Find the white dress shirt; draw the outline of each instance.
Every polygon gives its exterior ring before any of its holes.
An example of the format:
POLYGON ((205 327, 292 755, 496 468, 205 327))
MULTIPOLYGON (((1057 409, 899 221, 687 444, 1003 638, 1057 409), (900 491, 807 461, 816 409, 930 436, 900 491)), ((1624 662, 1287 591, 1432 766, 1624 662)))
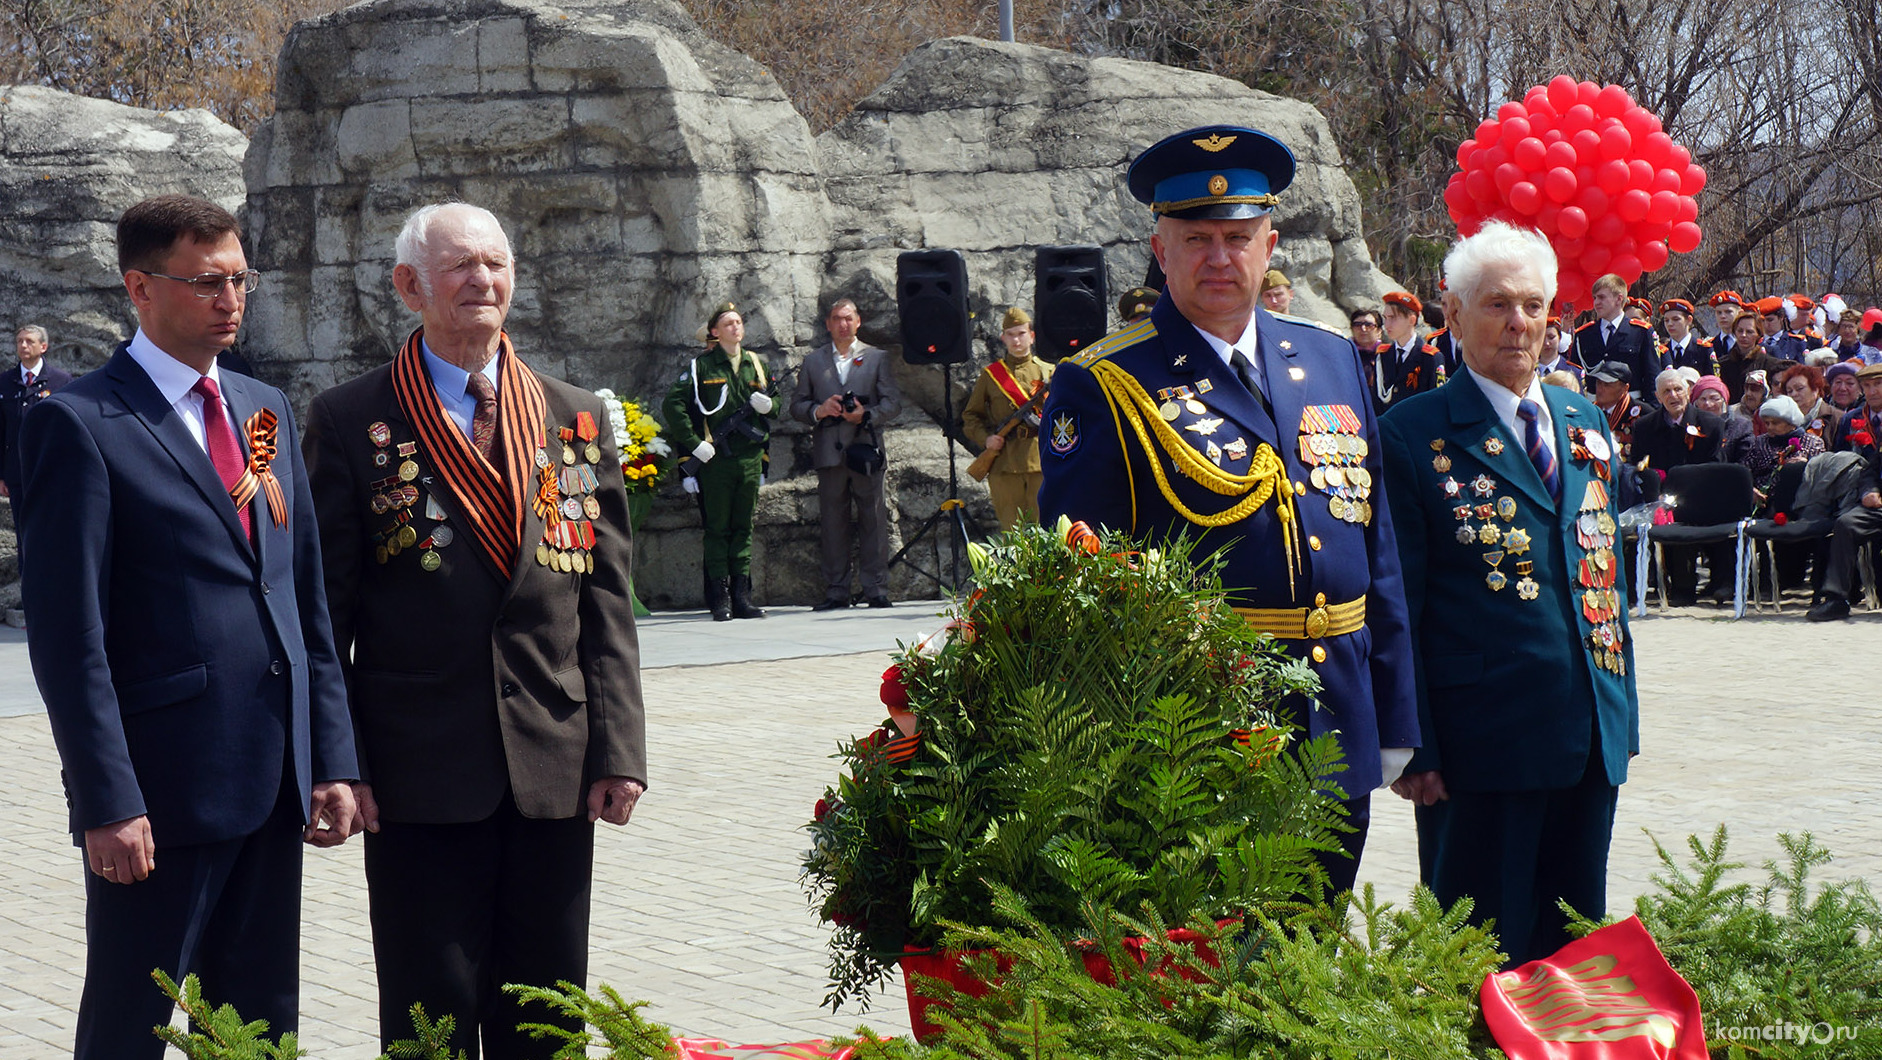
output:
POLYGON ((1527 391, 1520 395, 1497 383, 1473 372, 1466 366, 1465 371, 1469 372, 1491 404, 1499 419, 1511 432, 1520 447, 1525 445, 1527 424, 1518 414, 1519 402, 1525 398, 1535 403, 1539 410, 1536 420, 1542 443, 1556 459, 1557 467, 1561 466, 1557 452, 1550 409, 1544 398, 1539 378, 1531 374, 1527 391))
MULTIPOLYGON (((158 348, 139 328, 128 346, 127 353, 148 375, 163 397, 177 412, 196 443, 207 453, 204 422, 204 399, 192 390, 203 375, 193 368, 158 348)), ((218 366, 213 362, 206 376, 215 381, 220 392, 221 383, 218 366)), ((235 417, 224 395, 223 402, 226 420, 233 426, 235 417)))
MULTIPOLYGON (((443 409, 468 440, 472 438, 472 425, 477 399, 468 392, 468 371, 436 355, 421 338, 421 351, 423 359, 443 409)), ((498 368, 500 356, 492 356, 479 373, 491 382, 493 389, 501 399, 498 368)))
POLYGON ((846 386, 850 368, 855 361, 855 354, 857 350, 857 342, 853 339, 848 351, 838 349, 832 343, 834 362, 840 385, 846 386))
POLYGON ((1257 316, 1252 314, 1241 336, 1232 344, 1193 324, 1197 332, 1228 368, 1233 372, 1236 367, 1233 354, 1238 351, 1246 357, 1251 366, 1258 385, 1265 394, 1268 388, 1264 367, 1258 354, 1257 316))

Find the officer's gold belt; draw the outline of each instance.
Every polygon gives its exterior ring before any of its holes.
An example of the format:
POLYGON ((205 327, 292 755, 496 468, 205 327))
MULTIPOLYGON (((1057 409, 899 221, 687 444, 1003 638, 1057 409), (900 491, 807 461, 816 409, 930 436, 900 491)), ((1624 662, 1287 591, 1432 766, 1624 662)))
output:
POLYGON ((1322 594, 1314 607, 1281 609, 1235 608, 1251 628, 1280 639, 1309 640, 1354 633, 1365 626, 1366 599, 1362 597, 1349 602, 1327 605, 1322 594))

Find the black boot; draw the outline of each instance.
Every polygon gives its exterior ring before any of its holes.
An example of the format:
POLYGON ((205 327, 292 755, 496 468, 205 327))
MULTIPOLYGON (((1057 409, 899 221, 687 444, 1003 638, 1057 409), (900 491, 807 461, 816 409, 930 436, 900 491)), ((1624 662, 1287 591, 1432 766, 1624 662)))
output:
POLYGON ((731 616, 740 619, 762 619, 766 617, 765 612, 751 603, 751 592, 752 584, 750 574, 734 574, 730 581, 731 609, 731 616))
POLYGON ((732 615, 728 602, 727 579, 707 576, 705 580, 705 601, 712 618, 716 622, 731 621, 732 615))

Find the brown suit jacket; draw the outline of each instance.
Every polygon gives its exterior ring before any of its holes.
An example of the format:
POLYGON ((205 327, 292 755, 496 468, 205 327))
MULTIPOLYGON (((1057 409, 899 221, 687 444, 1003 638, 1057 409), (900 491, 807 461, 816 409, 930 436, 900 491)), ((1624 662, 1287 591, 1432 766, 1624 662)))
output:
POLYGON ((506 582, 477 552, 455 498, 421 444, 417 452, 419 501, 407 510, 418 543, 379 563, 375 537, 398 513, 374 514, 372 484, 398 472, 398 445, 416 437, 396 397, 389 364, 325 392, 310 407, 303 444, 319 523, 335 640, 347 677, 363 772, 387 821, 458 824, 488 818, 508 789, 522 815, 564 819, 585 813, 585 790, 595 778, 623 775, 645 784, 644 721, 629 578, 632 544, 618 456, 599 397, 538 373, 545 396, 550 460, 563 467, 556 430, 574 425, 578 411, 593 413, 600 428, 592 574, 565 572, 537 563, 545 522, 527 503, 519 558, 506 582), (436 499, 455 538, 436 552, 438 569, 424 570, 424 544, 441 522, 427 517, 427 497, 436 499), (389 467, 376 466, 369 428, 382 422, 391 432, 389 467))

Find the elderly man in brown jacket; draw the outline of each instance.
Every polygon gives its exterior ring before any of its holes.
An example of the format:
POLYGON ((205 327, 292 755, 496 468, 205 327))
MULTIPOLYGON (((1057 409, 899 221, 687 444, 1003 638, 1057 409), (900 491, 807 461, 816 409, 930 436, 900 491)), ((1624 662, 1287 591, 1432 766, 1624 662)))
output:
POLYGON ((450 1049, 489 1059, 540 1056, 544 1047, 515 1028, 549 1013, 523 1010, 500 986, 586 980, 595 820, 625 824, 645 784, 643 713, 629 576, 631 545, 621 467, 600 398, 529 368, 503 332, 516 270, 507 235, 489 212, 459 203, 420 208, 398 238, 394 285, 423 322, 391 362, 317 397, 310 408, 304 445, 319 525, 336 646, 346 673, 361 756, 361 808, 369 832, 365 854, 384 1043, 409 1036, 411 1004, 457 1019, 450 1049))

